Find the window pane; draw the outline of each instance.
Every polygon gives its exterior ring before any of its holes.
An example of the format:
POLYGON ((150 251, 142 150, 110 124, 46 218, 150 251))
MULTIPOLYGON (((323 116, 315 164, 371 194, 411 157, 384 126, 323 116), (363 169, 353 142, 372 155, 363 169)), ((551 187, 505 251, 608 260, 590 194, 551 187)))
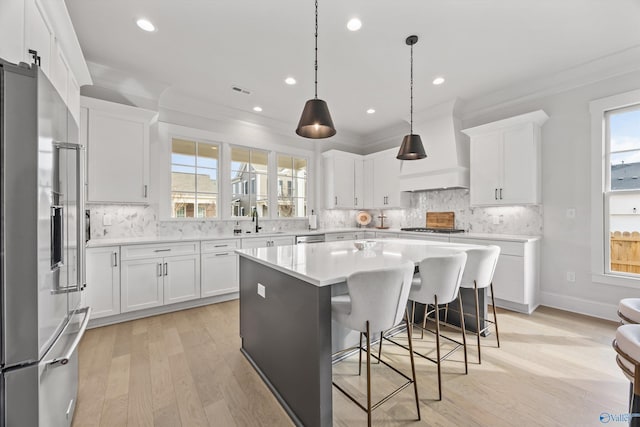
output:
POLYGON ((202 192, 213 193, 218 193, 217 173, 217 169, 198 168, 197 181, 197 187, 198 193, 202 192))
POLYGON ((195 167, 172 165, 172 174, 171 185, 172 191, 183 191, 194 192, 196 191, 195 182, 195 167))
POLYGON ((616 271, 630 273, 640 273, 640 194, 610 194, 609 199, 610 253, 610 267, 612 271, 616 271))
POLYGON ((171 199, 172 213, 172 217, 181 218, 194 218, 195 193, 177 192, 172 192, 171 199))
POLYGON ((306 180, 307 170, 307 160, 302 158, 294 158, 294 166, 293 164, 294 172, 294 176, 300 178, 305 178, 306 180))
POLYGON ((219 150, 218 146, 204 143, 198 143, 198 157, 197 161, 199 167, 215 168, 216 169, 218 168, 219 150))
POLYGON ((188 141, 179 139, 172 139, 172 156, 171 163, 177 164, 195 166, 196 152, 196 143, 192 141, 188 141))
POLYGON ((278 216, 283 218, 296 217, 306 217, 306 200, 302 198, 278 198, 278 216))
POLYGON ((277 155, 277 160, 278 167, 277 174, 282 175, 287 175, 291 176, 292 172, 293 158, 290 156, 277 155))
POLYGON ((306 179, 295 179, 294 182, 294 196, 297 197, 306 198, 306 186, 307 182, 306 179))
POLYGON ((252 150, 251 155, 251 163, 256 172, 261 172, 266 173, 267 169, 268 161, 268 153, 262 151, 252 150))
POLYGON ((640 189, 640 150, 611 154, 610 158, 611 160, 611 190, 640 189))
POLYGON ((257 210, 259 217, 264 217, 268 216, 268 201, 266 196, 257 196, 256 201, 257 210))
POLYGON ((251 206, 250 201, 248 195, 243 195, 241 196, 236 196, 232 197, 231 208, 231 216, 237 216, 242 217, 251 215, 251 206))
POLYGON ((634 110, 625 110, 618 112, 611 112, 608 116, 609 121, 610 143, 610 151, 613 152, 625 150, 640 149, 640 109, 634 110))
POLYGON ((198 193, 198 217, 203 218, 213 218, 217 217, 217 194, 198 193))
MULTIPOLYGON (((247 171, 247 167, 250 162, 250 150, 248 149, 231 147, 231 171, 247 171)), ((232 173, 232 179, 235 174, 232 173)))
POLYGON ((278 197, 290 197, 295 196, 294 191, 293 179, 289 176, 278 176, 278 197))
POLYGON ((255 184, 256 190, 255 194, 256 194, 265 198, 266 200, 268 193, 268 175, 262 174, 255 174, 251 176, 255 179, 256 183, 255 184))

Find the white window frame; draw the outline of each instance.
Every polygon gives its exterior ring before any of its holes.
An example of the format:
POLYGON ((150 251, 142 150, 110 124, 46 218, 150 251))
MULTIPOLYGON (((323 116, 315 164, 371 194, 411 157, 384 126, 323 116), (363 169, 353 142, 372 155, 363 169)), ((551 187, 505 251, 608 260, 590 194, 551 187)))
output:
MULTIPOLYGON (((230 219, 235 220, 242 220, 251 219, 250 215, 257 203, 257 189, 258 191, 257 175, 265 175, 261 173, 249 172, 249 180, 243 180, 240 184, 242 190, 243 190, 242 194, 249 197, 250 207, 249 216, 234 216, 230 213, 230 219), (250 183, 251 179, 256 181, 256 194, 250 194, 251 188, 250 183)), ((268 182, 272 182, 273 170, 273 164, 272 159, 274 151, 261 148, 234 144, 229 144, 228 148, 229 154, 226 166, 230 176, 232 159, 231 152, 234 148, 252 151, 264 152, 267 156, 267 174, 266 174, 268 182)), ((268 185, 267 192, 267 199, 268 215, 260 218, 264 219, 274 219, 273 214, 273 192, 270 184, 268 185)), ((232 191, 232 185, 227 185, 225 190, 232 191)), ((229 208, 230 204, 224 208, 225 210, 229 208)), ((232 196, 231 192, 228 196, 232 196)))
MULTIPOLYGON (((169 144, 169 220, 184 220, 188 221, 193 220, 217 220, 221 219, 221 212, 220 207, 221 199, 220 188, 221 166, 222 148, 221 143, 213 141, 204 140, 200 138, 196 138, 183 136, 170 135, 169 144), (196 143, 196 163, 194 167, 196 172, 195 177, 195 192, 194 213, 194 217, 172 217, 171 200, 172 189, 171 191, 172 167, 173 163, 171 159, 173 139, 180 139, 196 143), (218 190, 216 194, 217 212, 217 216, 212 218, 198 217, 198 206, 197 202, 198 198, 198 179, 197 175, 198 169, 197 157, 199 152, 198 148, 198 144, 205 144, 211 146, 217 146, 218 150, 218 155, 216 171, 216 181, 218 186, 218 190)), ((202 193, 206 195, 211 193, 202 193)), ((208 170, 212 168, 204 168, 208 170)))
POLYGON ((609 195, 606 191, 610 181, 608 135, 605 116, 607 112, 640 104, 640 90, 636 90, 596 100, 590 102, 591 124, 591 262, 592 278, 594 282, 627 287, 637 288, 640 283, 640 275, 629 275, 622 272, 611 272, 610 268, 609 215, 609 195))
POLYGON ((283 175, 279 175, 277 169, 277 156, 287 156, 300 159, 305 159, 307 166, 307 178, 305 179, 306 183, 305 194, 307 209, 308 214, 311 211, 310 204, 311 174, 310 176, 311 164, 311 160, 309 156, 296 154, 290 152, 278 151, 274 155, 274 160, 276 164, 274 177, 275 185, 275 198, 274 219, 283 220, 298 220, 306 218, 298 216, 292 217, 281 217, 277 215, 278 205, 278 192, 279 178, 283 175))

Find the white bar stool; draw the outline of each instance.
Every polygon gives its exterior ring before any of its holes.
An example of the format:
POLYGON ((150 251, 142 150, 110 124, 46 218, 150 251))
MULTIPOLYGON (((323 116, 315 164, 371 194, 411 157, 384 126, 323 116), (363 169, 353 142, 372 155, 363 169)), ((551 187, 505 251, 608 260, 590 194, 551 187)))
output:
POLYGON ((618 327, 612 345, 617 354, 616 361, 618 365, 631 383, 630 394, 629 412, 633 413, 634 399, 635 395, 640 395, 640 324, 628 324, 618 327))
MULTIPOLYGON (((470 249, 466 251, 467 257, 467 261, 460 285, 461 288, 469 288, 474 289, 475 301, 475 311, 478 363, 481 364, 481 354, 480 339, 481 333, 485 332, 490 326, 480 327, 479 289, 490 288, 491 295, 493 316, 494 320, 492 321, 485 319, 488 323, 493 323, 495 327, 497 346, 500 347, 499 333, 498 328, 493 285, 492 281, 500 252, 500 246, 491 245, 484 248, 470 249)), ((459 317, 472 316, 473 315, 468 313, 459 317)))
POLYGON ((620 300, 617 313, 621 320, 623 324, 636 324, 640 323, 640 298, 627 298, 620 300))
POLYGON ((442 400, 441 373, 441 361, 444 360, 462 345, 464 349, 465 375, 468 371, 467 366, 467 352, 464 319, 461 315, 462 344, 440 333, 440 322, 439 318, 440 306, 452 302, 457 298, 467 256, 464 252, 453 254, 426 258, 419 263, 419 277, 414 277, 409 297, 411 301, 425 305, 425 311, 423 320, 422 329, 426 331, 426 320, 430 314, 434 313, 436 325, 435 333, 436 341, 436 359, 417 353, 416 354, 437 364, 438 388, 438 400, 442 400), (448 339, 458 345, 446 355, 441 356, 440 337, 448 339), (434 306, 433 310, 428 310, 429 305, 434 306))
MULTIPOLYGON (((337 384, 333 382, 334 386, 367 413, 368 426, 371 426, 371 419, 372 411, 408 386, 413 383, 418 420, 421 419, 412 348, 411 333, 409 326, 407 304, 414 268, 413 263, 407 262, 397 267, 387 268, 353 273, 347 279, 348 295, 341 295, 332 298, 332 316, 333 320, 345 327, 365 334, 367 343, 366 352, 367 404, 364 406, 337 384), (375 355, 373 357, 405 378, 407 382, 375 404, 371 404, 371 333, 381 333, 397 325, 402 321, 404 314, 409 344, 412 374, 411 378, 385 362, 375 355)), ((363 347, 359 346, 358 350, 362 355, 363 347)))

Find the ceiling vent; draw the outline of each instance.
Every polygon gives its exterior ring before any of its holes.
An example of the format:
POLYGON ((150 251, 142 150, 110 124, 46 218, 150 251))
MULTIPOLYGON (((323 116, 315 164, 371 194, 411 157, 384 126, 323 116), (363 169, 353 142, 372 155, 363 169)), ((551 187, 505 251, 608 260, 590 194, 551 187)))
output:
POLYGON ((248 95, 252 94, 251 93, 251 91, 247 89, 242 88, 237 86, 232 86, 232 90, 236 92, 248 95))

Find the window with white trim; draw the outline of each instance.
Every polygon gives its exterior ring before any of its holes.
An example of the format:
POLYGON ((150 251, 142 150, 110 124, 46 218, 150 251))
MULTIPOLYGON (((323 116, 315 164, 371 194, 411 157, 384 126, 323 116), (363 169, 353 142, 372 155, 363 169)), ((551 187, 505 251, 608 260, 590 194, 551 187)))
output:
POLYGON ((278 206, 277 213, 278 217, 307 217, 307 159, 278 153, 277 158, 278 206))
POLYGON ((269 213, 269 183, 268 151, 251 149, 242 147, 230 147, 231 156, 231 178, 231 217, 238 217, 251 216, 256 210, 259 217, 268 217, 269 213))
POLYGON ((206 143, 172 137, 171 152, 171 218, 218 218, 218 174, 219 148, 217 144, 206 143))
POLYGON ((622 108, 609 110, 604 114, 605 138, 605 187, 604 191, 605 251, 605 272, 620 275, 636 276, 640 274, 640 103, 622 108))

